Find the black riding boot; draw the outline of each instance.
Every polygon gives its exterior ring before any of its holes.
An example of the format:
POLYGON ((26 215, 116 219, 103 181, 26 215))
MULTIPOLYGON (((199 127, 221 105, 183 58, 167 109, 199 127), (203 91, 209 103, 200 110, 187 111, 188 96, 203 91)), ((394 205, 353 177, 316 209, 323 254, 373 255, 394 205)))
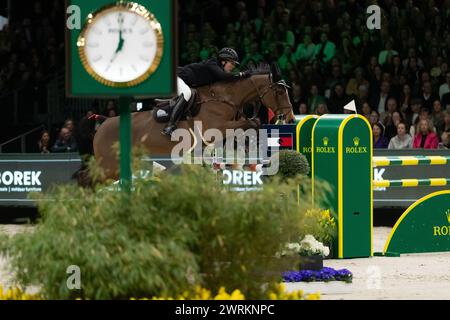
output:
POLYGON ((169 136, 170 136, 177 127, 176 126, 177 121, 179 120, 184 110, 184 107, 186 103, 185 99, 183 94, 181 94, 176 102, 176 103, 172 112, 169 122, 165 128, 163 129, 162 134, 169 136))

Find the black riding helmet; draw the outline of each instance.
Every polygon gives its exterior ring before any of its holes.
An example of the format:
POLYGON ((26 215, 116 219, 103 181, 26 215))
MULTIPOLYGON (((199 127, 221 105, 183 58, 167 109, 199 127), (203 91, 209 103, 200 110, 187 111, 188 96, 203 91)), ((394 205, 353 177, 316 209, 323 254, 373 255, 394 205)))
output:
POLYGON ((237 53, 234 49, 230 48, 223 48, 219 51, 218 56, 218 58, 222 60, 231 61, 237 65, 239 65, 239 57, 237 53))

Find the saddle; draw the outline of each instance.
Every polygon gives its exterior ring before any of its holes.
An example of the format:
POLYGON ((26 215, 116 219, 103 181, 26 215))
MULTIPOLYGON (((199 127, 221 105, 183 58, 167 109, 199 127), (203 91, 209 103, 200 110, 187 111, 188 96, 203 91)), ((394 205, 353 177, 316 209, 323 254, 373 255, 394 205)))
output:
MULTIPOLYGON (((173 111, 174 105, 175 107, 177 97, 170 99, 155 99, 156 104, 153 110, 153 119, 159 123, 167 123, 170 119, 170 117, 173 111)), ((195 117, 200 111, 201 105, 198 101, 198 94, 195 89, 191 89, 192 93, 191 99, 185 107, 182 115, 180 121, 186 120, 189 118, 195 117)))

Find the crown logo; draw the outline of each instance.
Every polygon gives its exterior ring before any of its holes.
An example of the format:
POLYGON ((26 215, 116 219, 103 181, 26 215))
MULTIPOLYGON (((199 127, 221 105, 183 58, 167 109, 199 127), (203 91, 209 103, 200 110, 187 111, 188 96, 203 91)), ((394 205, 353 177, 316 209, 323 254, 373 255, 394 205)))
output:
POLYGON ((323 142, 324 146, 328 146, 329 140, 329 138, 328 137, 324 137, 323 140, 323 142))
POLYGON ((447 211, 445 213, 449 224, 450 222, 450 209, 447 209, 447 211))
POLYGON ((355 147, 358 147, 360 142, 360 138, 359 137, 355 137, 354 139, 353 137, 353 142, 355 147))

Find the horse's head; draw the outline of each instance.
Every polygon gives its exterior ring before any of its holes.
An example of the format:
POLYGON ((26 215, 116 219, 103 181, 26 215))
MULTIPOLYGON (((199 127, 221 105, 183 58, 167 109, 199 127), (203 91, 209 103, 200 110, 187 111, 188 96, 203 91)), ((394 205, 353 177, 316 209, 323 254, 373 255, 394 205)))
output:
POLYGON ((282 79, 280 70, 276 64, 272 64, 271 68, 271 72, 267 78, 264 78, 263 83, 256 83, 251 77, 251 80, 258 94, 259 98, 263 105, 271 109, 277 117, 280 117, 286 123, 292 122, 295 119, 288 92, 289 87, 283 79, 282 79))

